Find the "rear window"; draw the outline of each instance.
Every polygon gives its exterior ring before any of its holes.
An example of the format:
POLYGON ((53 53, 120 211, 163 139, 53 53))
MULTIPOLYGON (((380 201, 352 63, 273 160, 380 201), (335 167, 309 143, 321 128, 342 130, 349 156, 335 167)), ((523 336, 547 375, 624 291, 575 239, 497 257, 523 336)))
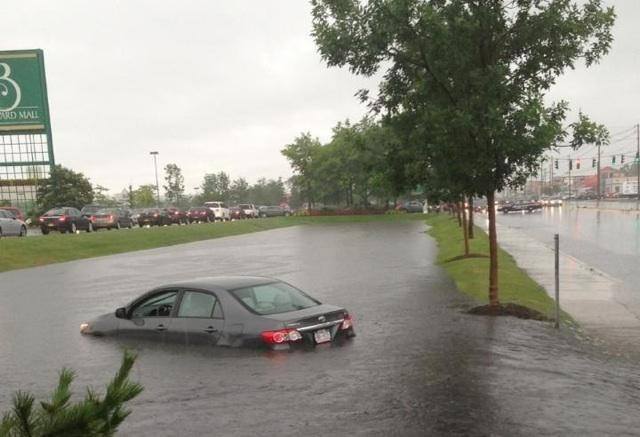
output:
POLYGON ((61 208, 57 208, 49 210, 45 214, 45 216, 50 216, 65 215, 66 211, 65 209, 61 208))
POLYGON ((250 205, 246 204, 240 204, 238 207, 242 209, 251 209, 250 205))
POLYGON ((262 315, 276 314, 300 310, 320 305, 319 302, 297 289, 285 283, 279 282, 259 285, 256 286, 232 290, 231 294, 252 312, 262 315))

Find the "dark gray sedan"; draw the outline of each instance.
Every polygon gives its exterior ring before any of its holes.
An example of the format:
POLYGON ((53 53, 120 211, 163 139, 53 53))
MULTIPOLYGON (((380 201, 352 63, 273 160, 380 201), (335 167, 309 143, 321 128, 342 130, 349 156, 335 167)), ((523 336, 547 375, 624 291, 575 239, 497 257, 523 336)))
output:
POLYGON ((81 325, 81 333, 99 336, 114 335, 121 337, 181 342, 181 343, 232 346, 264 346, 274 349, 287 349, 293 346, 327 343, 355 336, 351 315, 344 308, 323 304, 287 283, 272 278, 243 276, 202 278, 159 287, 141 296, 126 306, 81 325))

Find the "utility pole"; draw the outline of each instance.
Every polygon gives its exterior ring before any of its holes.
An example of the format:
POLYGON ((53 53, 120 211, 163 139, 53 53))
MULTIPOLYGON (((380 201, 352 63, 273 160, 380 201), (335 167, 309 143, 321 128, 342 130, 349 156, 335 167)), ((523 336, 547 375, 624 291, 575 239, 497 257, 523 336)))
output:
POLYGON ((155 173, 156 185, 156 205, 158 208, 160 204, 159 185, 158 177, 157 164, 157 157, 159 153, 158 151, 151 151, 149 154, 153 156, 154 162, 155 173))
POLYGON ((636 124, 637 144, 636 163, 637 173, 637 198, 640 203, 640 124, 636 124))
POLYGON ((597 145, 598 150, 597 167, 597 195, 598 201, 601 197, 601 148, 601 144, 598 140, 597 145))

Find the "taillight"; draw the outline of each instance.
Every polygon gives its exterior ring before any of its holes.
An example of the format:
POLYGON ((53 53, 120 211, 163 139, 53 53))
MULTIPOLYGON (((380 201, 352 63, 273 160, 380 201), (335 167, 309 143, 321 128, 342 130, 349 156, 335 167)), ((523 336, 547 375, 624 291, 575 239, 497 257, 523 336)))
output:
POLYGON ((158 217, 158 214, 155 214, 152 216, 157 217, 158 217))
POLYGON ((39 220, 40 222, 44 222, 45 220, 45 218, 44 217, 40 217, 39 220))
POLYGON ((61 216, 60 218, 59 216, 59 221, 63 222, 64 221, 66 220, 66 216, 61 216))
POLYGON ((112 215, 109 216, 109 221, 114 221, 114 216, 112 215))
POLYGON ((96 217, 95 216, 91 216, 90 219, 91 222, 95 222, 96 221, 96 217))
POLYGON ((346 313, 344 317, 343 321, 340 327, 341 330, 344 330, 349 329, 353 327, 353 319, 351 315, 351 314, 346 313))
POLYGON ((293 342, 297 341, 302 340, 302 335, 297 330, 293 329, 281 329, 283 330, 269 331, 265 331, 260 334, 264 342, 268 344, 283 344, 287 342, 293 342))

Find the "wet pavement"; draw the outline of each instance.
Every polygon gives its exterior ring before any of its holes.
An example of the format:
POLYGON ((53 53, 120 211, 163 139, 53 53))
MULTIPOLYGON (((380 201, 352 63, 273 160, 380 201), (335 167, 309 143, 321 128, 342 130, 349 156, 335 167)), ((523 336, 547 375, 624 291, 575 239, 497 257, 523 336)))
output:
POLYGON ((132 376, 146 387, 144 392, 132 403, 133 413, 121 429, 123 435, 310 435, 630 435, 639 433, 640 375, 637 363, 606 354, 565 331, 556 332, 549 324, 515 319, 468 316, 462 311, 472 303, 458 293, 440 268, 433 265, 437 249, 419 221, 389 222, 296 227, 5 273, 0 273, 0 411, 8 407, 12 391, 23 388, 42 396, 53 387, 59 367, 69 366, 77 370, 76 391, 81 393, 87 383, 99 388, 110 379, 118 365, 123 347, 134 347, 140 354, 132 376), (216 274, 274 275, 295 284, 322 301, 347 307, 354 313, 358 337, 341 347, 321 347, 309 352, 278 353, 222 348, 208 349, 156 343, 133 344, 120 340, 80 336, 78 326, 85 319, 114 309, 150 288, 164 282, 216 274))

